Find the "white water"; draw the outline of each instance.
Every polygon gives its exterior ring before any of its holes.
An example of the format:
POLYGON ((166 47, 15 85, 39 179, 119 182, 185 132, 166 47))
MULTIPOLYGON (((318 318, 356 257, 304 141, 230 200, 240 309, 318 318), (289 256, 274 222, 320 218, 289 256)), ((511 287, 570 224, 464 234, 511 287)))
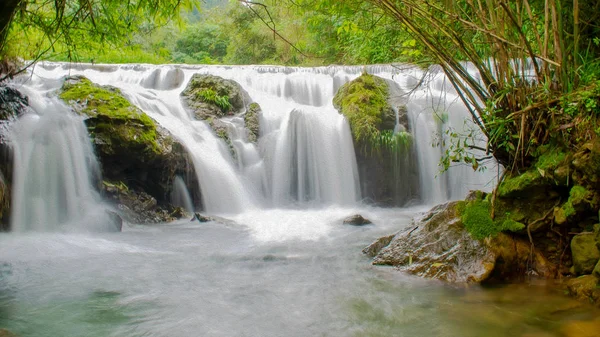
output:
POLYGON ((95 231, 107 229, 107 216, 101 200, 92 184, 99 172, 98 167, 83 119, 71 112, 69 108, 56 98, 49 98, 42 95, 44 88, 28 86, 21 89, 28 94, 31 108, 11 126, 9 135, 14 153, 13 185, 11 227, 15 232, 38 231, 74 230, 95 231))
MULTIPOLYGON (((332 104, 333 96, 342 84, 359 76, 364 67, 343 67, 299 68, 257 66, 233 67, 224 66, 142 65, 94 65, 47 63, 38 65, 27 80, 21 80, 31 95, 43 95, 59 89, 65 76, 82 75, 99 84, 118 87, 128 99, 166 128, 183 143, 191 155, 201 190, 204 208, 208 213, 222 215, 249 214, 264 209, 353 206, 361 199, 359 179, 349 126, 345 118, 336 111, 332 104), (241 115, 223 120, 227 124, 235 155, 231 155, 229 148, 203 121, 197 121, 182 105, 180 95, 194 73, 211 74, 237 81, 262 108, 260 116, 260 137, 257 144, 248 143, 241 115)), ((368 66, 368 72, 396 82, 404 92, 413 90, 408 102, 410 129, 414 136, 414 149, 418 162, 419 188, 418 195, 407 195, 403 199, 418 200, 427 205, 464 197, 470 189, 490 189, 493 185, 495 173, 493 169, 484 174, 473 172, 469 166, 458 165, 442 175, 438 166, 444 148, 431 146, 435 138, 449 128, 460 129, 469 117, 466 110, 452 91, 447 89, 443 74, 437 74, 423 86, 414 88, 423 74, 422 70, 412 67, 401 69, 389 66, 368 66), (448 114, 444 123, 435 115, 448 114)), ((401 185, 406 182, 389 182, 401 185)))

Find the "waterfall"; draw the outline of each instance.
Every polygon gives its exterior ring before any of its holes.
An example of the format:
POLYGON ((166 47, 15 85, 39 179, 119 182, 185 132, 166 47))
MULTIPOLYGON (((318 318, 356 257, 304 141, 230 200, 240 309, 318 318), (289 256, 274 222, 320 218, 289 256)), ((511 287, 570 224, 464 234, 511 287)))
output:
MULTIPOLYGON (((364 70, 397 84, 403 91, 413 93, 404 99, 412 138, 410 152, 394 159, 396 187, 400 204, 418 201, 431 204, 464 197, 469 189, 490 189, 493 185, 494 168, 482 174, 465 165, 454 167, 442 175, 438 165, 444 148, 431 146, 448 128, 463 128, 469 117, 466 109, 446 82, 443 74, 436 73, 433 80, 421 85, 422 70, 412 66, 400 67, 383 65, 360 67, 338 66, 311 68, 268 66, 109 65, 41 63, 32 72, 29 86, 33 94, 37 91, 48 93, 60 88, 62 77, 81 74, 97 84, 117 87, 134 104, 172 133, 189 151, 201 190, 203 205, 207 212, 217 214, 232 214, 254 209, 356 204, 362 198, 357 165, 348 121, 331 105, 333 97, 341 85, 359 76, 364 70), (234 116, 223 119, 231 140, 229 145, 218 137, 206 122, 197 120, 182 104, 180 95, 193 75, 198 73, 215 75, 238 82, 261 107, 260 122, 260 137, 256 143, 249 142, 244 126, 243 116, 234 116)), ((62 190, 75 190, 81 197, 70 197, 80 201, 94 192, 81 186, 90 181, 89 174, 62 167, 62 162, 88 169, 93 166, 87 140, 82 135, 83 129, 69 124, 71 120, 79 120, 54 103, 41 114, 24 118, 15 133, 15 142, 19 144, 20 185, 15 185, 20 204, 39 209, 21 220, 18 216, 14 221, 40 223, 53 208, 65 207, 76 216, 79 208, 63 197, 56 200, 54 205, 40 205, 27 183, 33 176, 48 187, 63 184, 62 190), (78 156, 58 151, 63 147, 42 148, 43 139, 60 138, 67 144, 79 142, 82 152, 78 156), (51 154, 61 162, 47 164, 26 169, 27 165, 46 157, 42 153, 51 154), (38 145, 27 145, 25 138, 39 139, 38 145), (48 173, 58 175, 56 179, 49 179, 48 173), (65 132, 58 132, 58 124, 65 132)), ((186 191, 182 180, 177 180, 178 191, 186 191)), ((56 213, 54 222, 63 221, 62 215, 56 213)), ((185 192, 180 192, 179 197, 185 198, 185 192)))
POLYGON ((108 228, 107 215, 97 194, 93 187, 92 182, 99 172, 98 167, 82 117, 74 115, 69 108, 55 98, 51 99, 30 95, 30 101, 34 111, 28 112, 19 118, 12 127, 9 136, 14 150, 14 167, 11 227, 15 232, 34 231, 76 230, 93 231, 108 228))

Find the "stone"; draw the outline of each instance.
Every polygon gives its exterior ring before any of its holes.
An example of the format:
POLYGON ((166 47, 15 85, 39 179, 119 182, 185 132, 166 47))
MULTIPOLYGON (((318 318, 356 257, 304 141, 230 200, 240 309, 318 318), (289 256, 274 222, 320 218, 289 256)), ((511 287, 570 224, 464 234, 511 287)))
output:
POLYGON ((595 235, 594 233, 582 233, 574 236, 571 242, 571 248, 574 270, 576 275, 590 274, 600 259, 600 252, 596 246, 595 235))
POLYGON ((250 102, 250 98, 246 91, 235 81, 222 78, 218 76, 205 74, 194 74, 190 80, 186 88, 181 94, 182 99, 185 105, 193 112, 197 120, 206 120, 210 118, 218 118, 243 112, 250 102))
POLYGON ((393 234, 391 235, 382 237, 378 239, 374 242, 362 250, 362 253, 366 255, 371 258, 376 256, 384 247, 388 246, 395 236, 397 234, 393 234))
POLYGON ((113 231, 122 232, 123 220, 119 214, 115 212, 106 210, 105 212, 106 212, 109 218, 110 224, 109 228, 113 231))
MULTIPOLYGON (((124 210, 118 214, 129 222, 142 223, 167 221, 172 218, 168 216, 170 205, 170 197, 175 176, 195 177, 189 156, 185 147, 167 131, 142 111, 128 102, 117 88, 96 85, 86 78, 81 76, 66 78, 59 96, 78 113, 86 117, 85 122, 101 166, 102 176, 107 183, 100 187, 117 206, 117 210, 124 210), (149 208, 140 204, 154 199, 154 210, 161 214, 148 214, 149 208), (116 194, 112 190, 115 185, 123 185, 116 194), (131 215, 137 210, 141 210, 144 214, 131 215), (136 197, 142 198, 139 203, 132 200, 136 197)), ((190 186, 198 186, 194 180, 190 186)))
POLYGON ((586 275, 568 280, 566 284, 569 295, 588 302, 597 303, 600 299, 600 288, 598 288, 598 283, 599 279, 593 275, 586 275))
POLYGON ((371 224, 373 223, 359 214, 358 214, 347 217, 343 220, 343 224, 347 225, 360 226, 371 224))
MULTIPOLYGON (((508 280, 522 277, 531 266, 531 272, 541 277, 546 277, 555 273, 554 267, 535 250, 533 263, 529 266, 530 245, 525 241, 508 234, 500 233, 494 237, 483 240, 475 240, 466 229, 462 222, 459 210, 461 202, 456 201, 436 206, 419 218, 410 226, 396 234, 388 245, 380 250, 372 261, 376 265, 390 265, 408 273, 428 278, 433 278, 453 283, 480 283, 489 279, 508 280)), ((375 249, 367 247, 363 252, 367 253, 375 251, 375 249)), ((380 238, 380 244, 386 241, 380 238)))
POLYGON ((411 146, 412 137, 407 115, 406 96, 398 84, 370 74, 362 74, 360 77, 341 86, 334 98, 333 103, 336 108, 349 122, 352 133, 358 171, 360 177, 362 198, 368 202, 383 206, 403 206, 418 198, 419 192, 418 185, 419 177, 415 149, 411 146), (400 146, 386 147, 377 142, 384 138, 388 144, 393 141, 400 146), (398 114, 398 130, 396 130, 396 110, 398 114))
POLYGON ((203 215, 200 213, 196 212, 195 211, 194 216, 191 220, 192 221, 196 220, 201 223, 210 222, 210 221, 214 221, 215 219, 211 217, 203 215))

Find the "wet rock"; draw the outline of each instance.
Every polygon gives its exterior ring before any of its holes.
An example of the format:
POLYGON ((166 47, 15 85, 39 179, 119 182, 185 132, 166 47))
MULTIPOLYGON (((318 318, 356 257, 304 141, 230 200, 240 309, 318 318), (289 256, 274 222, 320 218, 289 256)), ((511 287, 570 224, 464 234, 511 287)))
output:
POLYGON ((256 103, 252 103, 248 106, 248 110, 244 116, 245 125, 248 130, 248 141, 254 143, 258 140, 259 135, 259 116, 261 112, 261 107, 256 103))
POLYGON ((6 131, 12 121, 29 109, 28 98, 14 88, 9 86, 0 86, 0 230, 9 230, 11 190, 11 186, 13 165, 12 154, 6 131))
POLYGON ((416 154, 412 145, 412 137, 407 115, 406 102, 406 97, 399 86, 395 83, 373 75, 364 74, 356 79, 343 85, 336 94, 333 101, 334 106, 348 119, 351 128, 361 186, 362 198, 381 206, 402 206, 418 198, 419 191, 418 187, 419 175, 417 165, 416 154), (396 130, 396 110, 398 114, 398 130, 396 130))
POLYGON ((358 214, 347 217, 343 220, 343 224, 347 225, 360 226, 371 224, 373 223, 359 214, 358 214))
POLYGON ((375 257, 384 247, 388 246, 395 236, 397 234, 393 234, 391 235, 382 237, 378 239, 374 242, 362 250, 363 254, 364 254, 370 257, 375 257))
POLYGON ((106 210, 106 212, 109 218, 110 224, 110 229, 118 232, 122 231, 123 221, 121 217, 115 212, 106 210))
POLYGON ((194 212, 194 217, 190 220, 192 221, 196 220, 201 223, 210 222, 210 221, 214 221, 215 219, 211 217, 203 215, 200 213, 196 212, 195 214, 194 212))
POLYGON ((211 118, 218 118, 243 112, 250 101, 249 95, 245 91, 237 82, 212 75, 204 74, 194 74, 187 87, 181 94, 183 101, 194 114, 198 120, 205 120, 211 118))
POLYGON ((594 233, 582 233, 574 236, 571 242, 571 248, 574 270, 576 275, 590 274, 600 259, 600 252, 596 246, 595 235, 594 233))
MULTIPOLYGON (((71 77, 66 79, 59 96, 78 113, 87 116, 85 122, 93 142, 94 148, 100 162, 103 178, 110 182, 117 182, 126 186, 128 190, 140 194, 145 193, 155 200, 159 206, 168 208, 173 182, 176 176, 195 176, 191 162, 184 146, 178 141, 164 128, 160 126, 151 118, 124 98, 118 89, 108 86, 99 86, 83 77, 71 77)), ((137 209, 130 202, 130 198, 125 198, 126 202, 120 203, 131 209, 137 209)))
POLYGON ((423 277, 434 278, 449 282, 468 283, 477 283, 492 279, 504 280, 522 277, 530 266, 532 273, 545 277, 554 273, 553 266, 542 257, 537 251, 533 251, 533 262, 528 264, 531 250, 530 245, 524 241, 507 234, 501 233, 494 237, 483 240, 476 240, 468 233, 463 224, 458 210, 459 202, 450 202, 433 208, 410 226, 394 236, 393 240, 376 255, 373 261, 374 265, 392 265, 403 271, 423 277))
POLYGON ((570 280, 566 282, 567 289, 570 295, 577 298, 588 302, 597 303, 600 299, 600 288, 598 288, 599 279, 593 275, 584 275, 570 280))
POLYGON ((259 116, 261 109, 257 103, 252 103, 250 98, 246 91, 235 81, 222 78, 218 76, 203 74, 194 74, 188 85, 181 95, 184 104, 194 115, 197 120, 206 120, 215 132, 217 136, 223 139, 229 147, 233 155, 233 146, 226 125, 221 119, 236 115, 243 114, 249 142, 256 142, 259 135, 259 116))

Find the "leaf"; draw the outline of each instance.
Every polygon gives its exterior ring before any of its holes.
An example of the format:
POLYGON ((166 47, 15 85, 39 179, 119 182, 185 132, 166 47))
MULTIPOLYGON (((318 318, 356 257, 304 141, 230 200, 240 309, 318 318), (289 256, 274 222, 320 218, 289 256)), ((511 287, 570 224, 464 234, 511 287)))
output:
POLYGON ((437 268, 445 265, 443 264, 445 263, 435 263, 431 265, 431 267, 435 267, 437 268))

